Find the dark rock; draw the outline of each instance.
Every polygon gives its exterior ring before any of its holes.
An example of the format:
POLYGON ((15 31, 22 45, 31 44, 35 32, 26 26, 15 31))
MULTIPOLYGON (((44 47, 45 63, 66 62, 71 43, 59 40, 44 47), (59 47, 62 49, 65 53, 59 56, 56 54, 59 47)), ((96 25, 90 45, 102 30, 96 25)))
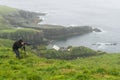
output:
POLYGON ((102 32, 100 29, 96 28, 94 28, 93 31, 98 32, 102 32))

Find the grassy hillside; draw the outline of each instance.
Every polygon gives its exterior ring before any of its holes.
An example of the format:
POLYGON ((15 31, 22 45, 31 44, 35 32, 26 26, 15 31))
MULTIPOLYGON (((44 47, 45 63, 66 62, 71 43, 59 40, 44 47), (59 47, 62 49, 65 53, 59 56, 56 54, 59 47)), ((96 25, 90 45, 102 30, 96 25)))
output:
POLYGON ((10 23, 9 25, 6 21, 3 17, 3 16, 0 15, 0 30, 6 29, 10 29, 10 23))
POLYGON ((43 31, 33 29, 27 28, 19 28, 21 29, 17 28, 13 28, 15 29, 8 29, 2 30, 0 31, 0 35, 9 34, 20 32, 27 32, 25 33, 29 32, 27 33, 31 32, 32 33, 37 32, 41 32, 43 31))
MULTIPOLYGON (((22 59, 20 59, 20 60, 16 58, 14 53, 12 51, 10 47, 8 48, 4 46, 0 46, 0 80, 120 80, 120 54, 107 54, 91 57, 75 59, 76 60, 66 60, 50 59, 42 58, 38 57, 34 54, 28 50, 27 51, 27 55, 23 54, 25 53, 21 51, 22 55, 21 53, 22 59)), ((4 40, 7 43, 13 44, 13 41, 6 41, 4 40)), ((1 40, 0 41, 1 42, 3 42, 3 40, 1 40)))
MULTIPOLYGON (((81 47, 73 49, 71 52, 72 53, 66 52, 64 53, 60 51, 61 52, 59 52, 52 50, 44 50, 38 49, 37 53, 33 53, 37 51, 30 50, 32 49, 29 46, 27 49, 27 54, 26 54, 21 50, 20 49, 22 59, 17 59, 11 48, 14 41, 6 39, 0 39, 0 80, 120 80, 120 54, 111 54, 95 55, 96 52, 90 49, 85 48, 81 47), (69 60, 59 60, 64 58, 68 59, 68 55, 70 57, 69 60), (70 60, 74 55, 75 59, 74 60, 70 60), (36 54, 41 53, 39 57, 34 54, 36 54), (90 56, 88 57, 84 57, 84 55, 89 55, 90 53, 90 56), (76 60, 76 58, 78 55, 82 57, 77 58, 76 60), (52 58, 50 59, 46 59, 48 58, 52 58), (43 58, 44 57, 45 57, 47 58, 43 58), (60 59, 57 58, 59 57, 60 59), (92 53, 92 57, 91 55, 92 53), (65 58, 64 56, 65 54, 65 58)), ((4 38, 11 38, 17 36, 17 38, 20 36, 22 36, 26 38, 28 40, 34 40, 34 42, 40 41, 41 35, 42 37, 41 31, 36 30, 32 29, 8 29, 11 25, 4 19, 2 15, 11 14, 9 13, 16 12, 16 9, 7 7, 5 6, 0 6, 0 36, 4 38)))
POLYGON ((7 39, 0 39, 0 47, 3 47, 10 48, 11 46, 14 41, 7 39))
POLYGON ((41 14, 33 12, 26 11, 18 9, 5 6, 0 5, 0 29, 3 29, 17 27, 32 27, 30 26, 34 27, 32 26, 37 26, 37 24, 40 23, 38 22, 42 20, 37 17, 43 14, 41 14))
POLYGON ((12 8, 5 6, 0 5, 0 29, 4 29, 8 28, 6 29, 10 28, 10 24, 8 23, 7 22, 4 18, 3 16, 9 14, 16 12, 17 12, 17 9, 13 8, 12 8))
POLYGON ((0 14, 4 14, 3 15, 10 13, 13 13, 14 12, 18 10, 14 8, 12 8, 5 6, 0 5, 0 14))
POLYGON ((37 43, 39 44, 43 42, 43 32, 41 30, 37 30, 30 28, 24 28, 25 25, 23 27, 22 24, 26 24, 28 24, 26 25, 30 27, 32 23, 38 14, 33 12, 31 12, 20 10, 13 8, 12 8, 5 6, 1 6, 0 4, 0 38, 9 39, 16 40, 20 38, 23 38, 24 40, 34 44, 38 44, 37 43), (17 27, 21 27, 22 28, 17 28, 17 27))

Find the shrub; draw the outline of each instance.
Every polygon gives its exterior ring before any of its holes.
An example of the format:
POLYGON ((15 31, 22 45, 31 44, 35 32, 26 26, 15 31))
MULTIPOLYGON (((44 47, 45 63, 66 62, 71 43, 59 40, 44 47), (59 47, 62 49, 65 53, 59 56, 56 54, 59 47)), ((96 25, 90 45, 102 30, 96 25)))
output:
POLYGON ((118 76, 120 76, 120 72, 117 70, 110 70, 109 69, 108 74, 118 76))
POLYGON ((42 57, 45 57, 49 59, 63 59, 68 60, 75 59, 79 57, 86 57, 99 55, 104 53, 98 53, 98 52, 88 48, 81 46, 82 47, 77 47, 69 48, 72 50, 68 51, 67 50, 65 51, 60 51, 52 50, 48 50, 44 49, 46 50, 40 50, 42 51, 38 54, 42 57))
POLYGON ((90 80, 91 77, 88 75, 82 74, 80 74, 76 76, 75 80, 90 80))
POLYGON ((29 74, 27 77, 27 80, 42 80, 42 77, 41 79, 40 75, 32 73, 33 74, 29 74))
POLYGON ((105 74, 107 71, 103 68, 98 68, 96 71, 96 73, 105 74))

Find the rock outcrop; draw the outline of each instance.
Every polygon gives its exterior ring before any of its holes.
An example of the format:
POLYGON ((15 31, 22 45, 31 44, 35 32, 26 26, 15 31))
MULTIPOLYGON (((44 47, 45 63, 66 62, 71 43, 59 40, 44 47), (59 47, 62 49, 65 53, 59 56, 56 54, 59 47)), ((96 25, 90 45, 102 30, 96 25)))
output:
POLYGON ((103 32, 101 30, 97 28, 93 28, 93 31, 98 32, 103 32))
MULTIPOLYGON (((65 38, 73 36, 86 34, 92 32, 92 30, 93 32, 92 27, 88 26, 81 26, 67 27, 62 26, 58 27, 59 26, 52 28, 47 28, 49 29, 45 28, 40 28, 43 30, 45 38, 50 39, 58 39, 65 38)), ((51 24, 51 26, 52 26, 52 25, 51 24)), ((55 25, 54 24, 54 26, 55 26, 55 25)))

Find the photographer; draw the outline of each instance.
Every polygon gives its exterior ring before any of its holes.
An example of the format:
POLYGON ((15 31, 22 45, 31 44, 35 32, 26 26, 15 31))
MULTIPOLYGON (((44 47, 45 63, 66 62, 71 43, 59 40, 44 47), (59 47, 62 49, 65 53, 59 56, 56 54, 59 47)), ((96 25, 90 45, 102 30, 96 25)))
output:
POLYGON ((25 50, 25 45, 30 45, 26 43, 21 39, 15 42, 14 43, 12 47, 12 48, 15 53, 17 58, 20 59, 21 58, 20 55, 19 48, 23 48, 24 52, 25 50))

